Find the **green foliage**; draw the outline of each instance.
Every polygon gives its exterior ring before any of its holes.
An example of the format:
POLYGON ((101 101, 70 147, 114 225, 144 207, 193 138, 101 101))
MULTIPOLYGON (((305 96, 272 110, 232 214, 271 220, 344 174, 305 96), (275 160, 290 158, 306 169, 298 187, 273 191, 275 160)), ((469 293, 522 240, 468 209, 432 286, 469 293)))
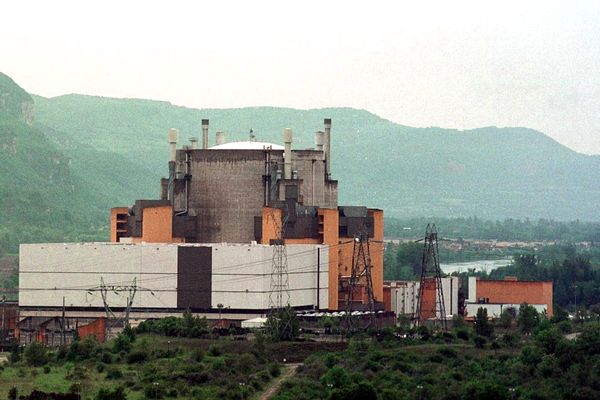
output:
POLYGON ((205 317, 194 316, 189 310, 186 310, 181 318, 173 317, 169 317, 158 319, 144 321, 139 324, 135 331, 139 333, 153 333, 166 336, 196 338, 205 336, 209 332, 208 323, 205 317))
POLYGON ((32 366, 38 367, 43 365, 48 362, 48 355, 46 346, 37 342, 31 342, 26 346, 24 354, 25 359, 28 364, 32 366))
POLYGON ((525 303, 520 305, 518 319, 519 326, 522 332, 528 334, 532 332, 540 322, 540 317, 538 311, 532 306, 525 303))
POLYGON ((127 363, 130 364, 141 363, 147 360, 148 359, 148 355, 145 351, 141 350, 136 350, 138 351, 132 351, 127 357, 127 363))
POLYGON ((126 400, 127 396, 125 390, 121 385, 117 387, 112 389, 101 388, 97 393, 94 400, 126 400))
POLYGON ((18 390, 17 388, 13 386, 9 391, 8 394, 8 400, 17 400, 18 398, 18 390))
POLYGON ((285 308, 277 311, 271 314, 267 319, 265 326, 265 330, 268 336, 274 341, 289 341, 294 339, 298 336, 299 322, 293 309, 289 305, 285 308))
POLYGON ((479 335, 487 337, 491 337, 493 333, 493 326, 488 319, 487 309, 483 307, 479 307, 477 311, 475 323, 475 332, 479 335))

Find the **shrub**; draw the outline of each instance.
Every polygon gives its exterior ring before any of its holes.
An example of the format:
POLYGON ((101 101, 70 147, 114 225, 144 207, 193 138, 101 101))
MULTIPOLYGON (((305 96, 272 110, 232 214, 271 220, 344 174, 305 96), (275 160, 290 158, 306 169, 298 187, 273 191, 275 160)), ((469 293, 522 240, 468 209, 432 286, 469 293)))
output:
POLYGON ((192 359, 197 362, 202 362, 205 356, 205 352, 204 351, 200 349, 197 349, 192 352, 192 359))
POLYGON ((107 370, 106 378, 109 379, 119 379, 123 377, 123 373, 122 372, 119 368, 115 367, 112 367, 107 370))
POLYGON ((448 347, 443 347, 439 349, 438 348, 438 353, 443 356, 447 358, 457 358, 457 353, 455 349, 448 347))
POLYGON ((456 330, 456 337, 462 340, 467 341, 469 340, 469 330, 466 328, 460 328, 456 330))
POLYGON ((33 343, 28 344, 25 350, 25 358, 28 364, 32 366, 41 366, 47 363, 48 359, 47 351, 46 347, 42 344, 35 342, 31 342, 33 343))
POLYGON ((105 365, 102 363, 98 363, 97 362, 96 367, 97 372, 101 373, 104 372, 105 368, 105 365))
POLYGON ((125 390, 121 385, 111 390, 105 388, 101 388, 96 395, 95 400, 126 400, 127 398, 126 393, 125 395, 125 390))
POLYGON ((279 364, 277 363, 270 363, 268 366, 268 371, 270 375, 274 378, 279 376, 281 373, 281 368, 279 364))
POLYGON ((158 382, 154 382, 144 387, 144 395, 149 399, 162 399, 166 394, 166 388, 158 382))
POLYGON ((478 335, 473 338, 473 339, 475 346, 476 347, 482 349, 484 348, 487 341, 488 340, 484 337, 480 335, 478 335))
POLYGON ((8 394, 8 400, 17 400, 18 398, 18 390, 17 388, 13 386, 9 391, 8 394))
POLYGON ((49 365, 45 365, 43 368, 44 375, 45 374, 49 374, 51 371, 51 367, 49 365))
POLYGON ((147 360, 148 357, 146 352, 144 351, 134 351, 127 356, 127 362, 128 364, 141 363, 147 360))
POLYGON ((102 357, 101 355, 100 361, 101 361, 106 364, 111 364, 112 362, 112 356, 111 354, 107 352, 103 352, 102 357))
POLYGON ((222 348, 219 346, 215 344, 211 344, 209 347, 208 352, 210 356, 215 356, 213 357, 220 356, 222 353, 222 348))

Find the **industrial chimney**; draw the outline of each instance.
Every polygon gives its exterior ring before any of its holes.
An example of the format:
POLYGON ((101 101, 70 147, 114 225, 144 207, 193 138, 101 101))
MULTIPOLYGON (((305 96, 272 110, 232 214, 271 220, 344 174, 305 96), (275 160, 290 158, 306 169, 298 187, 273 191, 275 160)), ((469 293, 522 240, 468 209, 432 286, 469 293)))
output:
POLYGON ((174 128, 170 128, 168 136, 168 140, 170 145, 170 161, 175 162, 176 160, 176 150, 179 133, 178 129, 174 128))
POLYGON ((215 136, 216 144, 217 145, 221 145, 225 143, 225 133, 221 131, 220 132, 216 132, 216 138, 215 136))
POLYGON ((325 133, 324 131, 325 148, 326 170, 326 179, 330 179, 331 175, 331 164, 330 160, 331 156, 331 119, 327 117, 324 121, 324 125, 325 133))
POLYGON ((190 137, 189 140, 191 144, 190 147, 192 149, 196 149, 197 147, 198 138, 194 137, 190 137))
POLYGON ((284 147, 284 179, 292 179, 292 162, 291 158, 292 158, 291 152, 292 140, 292 130, 289 128, 285 128, 283 133, 284 147))
POLYGON ((208 149, 208 141, 209 141, 208 137, 209 123, 209 119, 202 119, 202 149, 208 149))
POLYGON ((323 151, 324 139, 324 132, 322 131, 318 131, 316 132, 315 133, 315 139, 314 137, 316 149, 318 151, 323 151))

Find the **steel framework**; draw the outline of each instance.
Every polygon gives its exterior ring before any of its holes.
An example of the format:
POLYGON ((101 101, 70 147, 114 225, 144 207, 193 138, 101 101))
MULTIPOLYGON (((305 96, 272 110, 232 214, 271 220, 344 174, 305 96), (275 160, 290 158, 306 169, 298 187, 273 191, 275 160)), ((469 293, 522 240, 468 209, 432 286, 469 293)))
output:
POLYGON ((421 268, 421 274, 416 316, 415 314, 416 325, 420 326, 424 325, 427 321, 431 321, 434 326, 439 326, 442 330, 447 330, 447 321, 443 290, 441 278, 441 270, 439 262, 438 237, 437 229, 435 224, 428 224, 426 228, 422 257, 421 268), (432 291, 435 298, 431 301, 426 301, 426 294, 431 295, 432 291))

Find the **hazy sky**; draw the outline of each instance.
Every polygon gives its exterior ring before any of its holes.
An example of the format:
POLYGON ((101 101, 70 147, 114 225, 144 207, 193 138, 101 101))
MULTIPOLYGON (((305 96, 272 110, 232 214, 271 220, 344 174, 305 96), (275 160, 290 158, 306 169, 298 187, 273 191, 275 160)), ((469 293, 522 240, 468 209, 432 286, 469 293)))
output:
POLYGON ((191 107, 234 107, 268 105, 301 108, 344 106, 362 108, 399 123, 412 126, 434 126, 465 129, 484 126, 525 126, 539 130, 581 153, 600 154, 600 1, 416 1, 409 2, 353 1, 206 1, 131 2, 122 1, 19 1, 3 2, 0 29, 0 69, 31 93, 48 96, 72 93, 157 99, 191 107))

